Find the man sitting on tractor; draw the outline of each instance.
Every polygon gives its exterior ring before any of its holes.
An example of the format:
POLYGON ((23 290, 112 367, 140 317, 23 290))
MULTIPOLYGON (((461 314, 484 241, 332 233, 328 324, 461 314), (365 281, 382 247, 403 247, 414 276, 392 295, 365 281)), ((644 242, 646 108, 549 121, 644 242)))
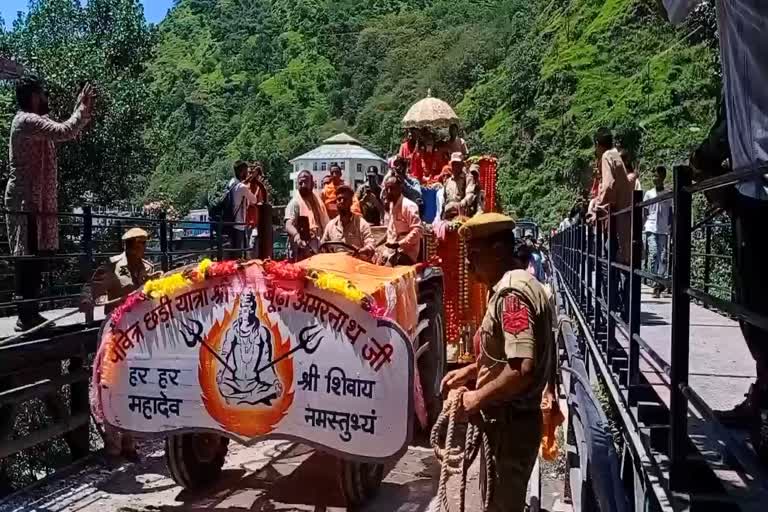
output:
POLYGON ((375 241, 368 223, 359 215, 352 212, 354 192, 348 185, 342 184, 336 188, 336 204, 338 215, 327 224, 320 243, 343 243, 355 249, 354 256, 369 262, 375 253, 375 241))
POLYGON ((400 175, 395 174, 387 177, 384 183, 384 191, 389 207, 386 245, 387 250, 383 256, 383 263, 389 266, 406 265, 414 265, 418 258, 422 233, 422 226, 418 206, 403 195, 403 180, 400 175))

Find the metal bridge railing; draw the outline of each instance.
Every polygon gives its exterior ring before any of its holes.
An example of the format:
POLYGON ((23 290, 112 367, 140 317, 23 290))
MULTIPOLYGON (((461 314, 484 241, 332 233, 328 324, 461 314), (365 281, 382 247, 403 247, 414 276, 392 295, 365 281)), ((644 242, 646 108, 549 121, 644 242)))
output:
MULTIPOLYGON (((63 437, 65 443, 52 451, 61 455, 62 449, 68 460, 82 459, 94 449, 88 393, 91 361, 96 350, 99 325, 91 311, 83 321, 75 325, 60 326, 41 333, 44 338, 19 340, 7 345, 0 338, 0 498, 8 488, 9 464, 19 463, 17 457, 23 452, 27 460, 22 464, 35 479, 56 465, 48 442, 63 437), (46 412, 50 420, 43 421, 46 412)), ((247 256, 243 250, 232 248, 223 232, 224 223, 166 219, 163 215, 154 218, 95 214, 86 206, 81 213, 58 213, 60 249, 51 255, 35 251, 28 255, 18 256, 10 255, 4 225, 0 223, 0 275, 12 278, 20 261, 26 261, 48 267, 46 290, 40 297, 26 301, 38 301, 52 308, 78 304, 82 286, 105 259, 122 252, 121 236, 128 227, 143 227, 151 236, 146 256, 165 271, 199 261, 204 257, 219 259, 247 256), (175 227, 191 224, 208 226, 208 236, 182 240, 174 235, 175 227)), ((285 246, 282 224, 283 208, 264 205, 260 211, 260 257, 281 257, 285 246)), ((25 301, 14 298, 14 290, 3 290, 0 284, 0 310, 15 317, 14 307, 25 301)), ((35 225, 35 216, 27 212, 3 211, 0 219, 5 220, 7 215, 26 215, 29 226, 35 225)))
POLYGON ((130 227, 141 227, 151 234, 145 257, 165 272, 208 257, 215 259, 249 257, 256 253, 265 256, 284 257, 287 245, 282 219, 284 206, 263 205, 260 217, 263 221, 259 227, 259 251, 233 249, 224 231, 225 226, 236 226, 238 224, 184 219, 178 220, 167 219, 163 213, 156 217, 93 213, 90 207, 81 208, 81 213, 60 212, 53 214, 44 214, 4 210, 0 211, 0 316, 14 316, 15 307, 26 302, 39 302, 42 309, 52 309, 76 303, 83 285, 90 279, 96 267, 110 257, 122 253, 121 235, 130 227), (41 215, 56 216, 59 222, 59 250, 52 252, 37 251, 35 229, 28 229, 30 253, 22 256, 12 254, 7 235, 7 220, 9 216, 26 217, 27 226, 36 226, 36 218, 41 215), (33 261, 45 269, 41 296, 26 301, 16 297, 14 279, 18 265, 33 261), (204 225, 207 235, 179 237, 178 233, 191 225, 198 229, 204 225))
POLYGON ((692 226, 693 194, 761 178, 767 169, 740 171, 692 184, 690 168, 681 166, 674 169, 674 189, 647 201, 642 201, 642 193, 635 192, 630 206, 620 211, 609 212, 593 226, 577 226, 555 235, 551 243, 553 261, 573 310, 590 342, 585 347, 605 370, 604 376, 613 392, 613 400, 627 415, 628 427, 642 443, 633 447, 635 461, 647 458, 661 477, 667 497, 680 493, 697 493, 693 456, 696 449, 688 434, 688 412, 690 407, 705 420, 706 427, 727 461, 740 471, 755 475, 764 474, 754 456, 722 426, 706 403, 689 385, 690 303, 694 300, 763 329, 768 329, 768 318, 737 304, 711 295, 708 275, 702 282, 704 290, 691 285, 691 258, 698 256, 707 261, 714 259, 707 241, 704 254, 692 253, 692 235, 699 230, 704 231, 705 240, 711 240, 711 220, 692 226), (664 201, 672 201, 675 215, 672 236, 671 279, 643 270, 643 208, 664 201), (668 364, 641 336, 641 287, 644 279, 672 289, 671 358, 668 364), (641 355, 658 366, 669 378, 670 399, 668 409, 640 370, 641 355), (628 261, 617 261, 616 244, 624 237, 630 238, 628 261), (616 339, 616 329, 621 330, 626 341, 624 346, 616 339))

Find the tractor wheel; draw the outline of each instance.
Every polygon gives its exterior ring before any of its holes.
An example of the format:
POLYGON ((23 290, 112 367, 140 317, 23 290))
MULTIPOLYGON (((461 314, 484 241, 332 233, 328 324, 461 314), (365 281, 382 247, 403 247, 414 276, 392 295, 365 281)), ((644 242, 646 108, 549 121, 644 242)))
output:
POLYGON ((165 442, 165 452, 166 464, 174 481, 185 489, 191 490, 198 489, 210 484, 218 478, 222 470, 228 449, 229 439, 216 434, 202 433, 190 433, 167 436, 165 442))
POLYGON ((428 434, 442 410, 443 402, 440 390, 440 385, 445 373, 447 365, 446 356, 446 348, 444 338, 444 321, 442 309, 442 304, 430 304, 421 314, 419 321, 426 319, 429 325, 419 334, 419 347, 427 346, 429 347, 418 360, 417 364, 427 412, 428 420, 427 430, 428 434))
POLYGON ((343 492, 349 509, 354 510, 360 507, 376 495, 381 485, 384 474, 384 466, 381 464, 356 462, 340 459, 340 464, 341 468, 340 475, 343 492))

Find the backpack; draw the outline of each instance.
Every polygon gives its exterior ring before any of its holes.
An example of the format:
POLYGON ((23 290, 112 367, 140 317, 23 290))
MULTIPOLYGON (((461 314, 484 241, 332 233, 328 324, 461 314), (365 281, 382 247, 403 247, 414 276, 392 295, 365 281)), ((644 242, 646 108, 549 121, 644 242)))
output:
MULTIPOLYGON (((218 231, 218 222, 229 223, 235 222, 235 212, 233 196, 234 184, 230 181, 224 188, 224 190, 217 193, 209 200, 208 212, 210 222, 215 223, 212 227, 212 231, 218 231)), ((222 230, 223 234, 230 235, 235 226, 231 225, 225 225, 222 230)))

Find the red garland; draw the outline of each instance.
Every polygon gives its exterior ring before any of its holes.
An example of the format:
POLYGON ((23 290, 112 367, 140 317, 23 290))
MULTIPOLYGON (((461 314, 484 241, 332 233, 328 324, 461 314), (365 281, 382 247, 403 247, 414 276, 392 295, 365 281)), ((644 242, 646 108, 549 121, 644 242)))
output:
POLYGON ((113 330, 120 322, 125 313, 129 311, 139 303, 149 299, 143 292, 139 291, 131 294, 126 297, 125 301, 114 310, 113 311, 110 317, 110 323, 113 330))
POLYGON ((303 280, 306 276, 306 270, 301 266, 285 261, 281 261, 265 260, 263 264, 264 272, 267 278, 276 280, 293 281, 303 280))
POLYGON ((440 267, 443 261, 438 255, 434 255, 427 260, 427 261, 416 264, 416 271, 418 272, 428 267, 440 267))
POLYGON ((216 262, 211 265, 206 271, 206 277, 207 279, 223 277, 227 277, 236 274, 240 269, 239 263, 237 261, 229 260, 228 261, 216 262))

